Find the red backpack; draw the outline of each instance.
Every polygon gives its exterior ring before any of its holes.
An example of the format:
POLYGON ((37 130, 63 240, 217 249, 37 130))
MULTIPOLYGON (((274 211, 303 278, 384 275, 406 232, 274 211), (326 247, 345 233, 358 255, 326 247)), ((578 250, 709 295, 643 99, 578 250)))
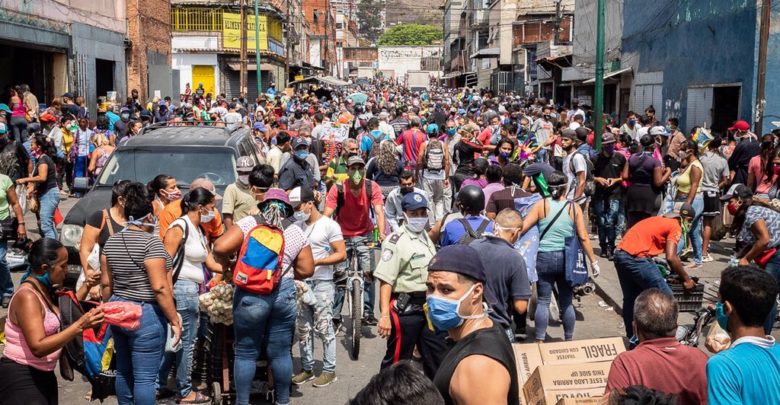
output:
POLYGON ((233 275, 233 282, 235 286, 248 292, 265 295, 271 294, 277 287, 281 279, 292 267, 292 263, 282 272, 282 266, 285 248, 284 230, 292 223, 287 220, 283 221, 281 228, 267 223, 262 216, 254 216, 257 225, 249 231, 245 237, 241 248, 233 275))

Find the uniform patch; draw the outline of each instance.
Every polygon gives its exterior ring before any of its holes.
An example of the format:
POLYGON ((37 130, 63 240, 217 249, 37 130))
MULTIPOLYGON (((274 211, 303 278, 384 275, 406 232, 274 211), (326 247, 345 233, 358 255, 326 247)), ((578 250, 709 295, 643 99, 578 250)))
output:
POLYGON ((393 244, 397 243, 400 238, 401 235, 398 233, 393 233, 389 239, 389 243, 393 243, 393 244))
POLYGON ((391 260, 394 254, 392 250, 388 249, 384 249, 381 256, 383 262, 384 261, 385 262, 391 260))

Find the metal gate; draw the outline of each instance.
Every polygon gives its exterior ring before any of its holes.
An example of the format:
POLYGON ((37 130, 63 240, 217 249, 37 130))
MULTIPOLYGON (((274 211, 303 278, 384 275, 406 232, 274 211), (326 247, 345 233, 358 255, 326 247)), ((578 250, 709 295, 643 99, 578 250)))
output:
POLYGON ((506 72, 502 71, 491 74, 491 90, 497 93, 500 92, 507 92, 515 90, 515 85, 513 76, 513 72, 506 72))

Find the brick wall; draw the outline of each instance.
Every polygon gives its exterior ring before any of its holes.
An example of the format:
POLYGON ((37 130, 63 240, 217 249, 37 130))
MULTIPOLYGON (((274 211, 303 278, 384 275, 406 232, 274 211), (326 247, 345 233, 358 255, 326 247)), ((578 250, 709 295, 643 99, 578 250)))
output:
POLYGON ((150 98, 147 80, 149 59, 148 61, 147 53, 156 53, 164 56, 170 66, 171 60, 171 28, 170 19, 171 11, 170 0, 138 0, 127 2, 127 15, 128 37, 132 44, 127 53, 127 67, 128 83, 127 96, 133 88, 139 90, 139 99, 144 101, 150 98))

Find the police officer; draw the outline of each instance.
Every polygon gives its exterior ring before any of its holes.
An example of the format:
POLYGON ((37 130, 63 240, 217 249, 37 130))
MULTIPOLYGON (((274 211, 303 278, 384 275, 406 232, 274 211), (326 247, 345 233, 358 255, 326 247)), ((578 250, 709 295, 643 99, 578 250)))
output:
POLYGON ((378 325, 379 335, 388 339, 386 354, 381 364, 382 369, 399 361, 410 359, 416 345, 422 356, 425 374, 432 378, 446 353, 445 332, 436 333, 429 327, 423 310, 426 294, 427 265, 436 252, 434 244, 425 231, 428 223, 428 204, 426 198, 420 193, 412 192, 405 195, 401 203, 404 214, 404 222, 397 232, 392 233, 382 244, 381 258, 373 275, 380 281, 380 307, 381 315, 378 325))

